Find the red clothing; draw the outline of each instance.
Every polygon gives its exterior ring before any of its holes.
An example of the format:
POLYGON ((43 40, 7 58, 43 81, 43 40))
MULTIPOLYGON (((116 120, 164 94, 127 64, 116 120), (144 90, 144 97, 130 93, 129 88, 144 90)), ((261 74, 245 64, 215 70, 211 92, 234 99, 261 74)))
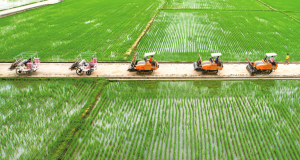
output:
POLYGON ((152 62, 152 56, 150 59, 150 62, 152 62))

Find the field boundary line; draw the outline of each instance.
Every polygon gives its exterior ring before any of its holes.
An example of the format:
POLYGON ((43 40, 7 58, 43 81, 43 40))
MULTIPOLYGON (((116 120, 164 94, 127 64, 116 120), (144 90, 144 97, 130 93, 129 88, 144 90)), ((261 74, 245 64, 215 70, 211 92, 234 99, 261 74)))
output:
POLYGON ((0 18, 6 17, 11 15, 23 12, 29 10, 37 8, 48 5, 53 4, 59 3, 63 0, 45 0, 45 1, 34 3, 26 5, 13 8, 0 11, 0 18))
POLYGON ((265 3, 260 0, 256 0, 272 10, 275 11, 279 12, 291 18, 299 23, 300 23, 300 21, 297 19, 287 14, 288 13, 300 13, 300 11, 281 11, 276 9, 265 3))
POLYGON ((166 9, 161 9, 164 11, 274 11, 272 10, 246 10, 230 9, 192 9, 192 8, 190 9, 186 8, 188 9, 182 8, 168 8, 166 9))
POLYGON ((299 24, 300 22, 297 18, 296 18, 290 15, 289 15, 285 12, 279 12, 285 15, 298 22, 299 24))
POLYGON ((135 52, 140 41, 148 31, 152 25, 156 17, 163 8, 167 5, 168 1, 168 0, 156 11, 156 12, 152 18, 147 24, 145 29, 142 32, 133 45, 127 50, 125 54, 127 56, 123 59, 127 59, 131 54, 133 50, 135 52))
MULTIPOLYGON (((163 64, 188 64, 196 62, 194 61, 179 61, 181 62, 173 61, 161 61, 158 63, 163 64)), ((132 62, 130 61, 99 61, 96 63, 104 64, 102 63, 119 64, 128 64, 132 62)), ((42 62, 41 63, 41 64, 45 64, 49 63, 51 64, 56 63, 60 64, 67 63, 73 64, 75 62, 73 61, 60 61, 62 62, 56 61, 44 61, 42 62)), ((228 62, 222 62, 225 64, 248 64, 248 62, 247 61, 243 62, 244 61, 239 61, 233 62, 235 61, 230 61, 228 62)), ((0 65, 3 64, 12 63, 15 61, 0 61, 0 65)), ((300 62, 296 62, 290 61, 289 60, 290 64, 300 64, 300 62)), ((278 64, 283 64, 286 62, 282 61, 279 61, 278 64)))
POLYGON ((249 80, 300 80, 300 76, 299 78, 262 78, 258 77, 248 78, 247 77, 241 78, 231 78, 233 77, 227 78, 204 78, 192 79, 189 77, 185 79, 174 79, 170 78, 166 79, 106 79, 110 82, 123 81, 196 81, 194 80, 201 81, 208 81, 212 80, 225 81, 232 81, 249 80))
POLYGON ((103 78, 100 78, 92 89, 93 90, 87 101, 80 111, 76 117, 78 118, 71 120, 69 126, 71 127, 66 129, 64 133, 63 133, 58 137, 62 137, 64 139, 60 142, 59 140, 57 146, 52 153, 50 153, 48 157, 45 159, 63 159, 63 158, 69 147, 72 142, 77 140, 78 139, 73 139, 80 130, 82 130, 82 125, 84 125, 86 120, 97 103, 104 87, 106 84, 107 86, 108 81, 103 78))
POLYGON ((265 3, 260 0, 256 0, 265 6, 271 9, 271 10, 278 11, 278 10, 265 3))

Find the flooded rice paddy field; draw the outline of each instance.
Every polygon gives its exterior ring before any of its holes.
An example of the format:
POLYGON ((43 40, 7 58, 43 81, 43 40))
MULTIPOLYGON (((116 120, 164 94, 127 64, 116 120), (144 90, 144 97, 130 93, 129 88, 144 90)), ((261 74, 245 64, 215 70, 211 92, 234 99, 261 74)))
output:
POLYGON ((48 146, 55 142, 62 132, 68 125, 70 121, 70 118, 77 114, 85 103, 94 85, 93 83, 84 83, 83 81, 71 79, 67 80, 12 80, 0 80, 0 151, 0 159, 31 159, 37 156, 44 157, 48 155, 48 146))
MULTIPOLYGON (((195 61, 199 53, 204 61, 211 57, 211 53, 222 53, 222 61, 246 61, 246 56, 251 60, 255 60, 265 57, 265 53, 271 53, 275 52, 279 55, 275 59, 282 62, 285 58, 286 53, 298 54, 297 49, 299 45, 299 39, 300 35, 298 31, 300 26, 298 22, 286 15, 279 12, 261 11, 227 11, 221 10, 217 11, 213 10, 163 10, 156 18, 148 33, 142 38, 137 48, 138 58, 143 59, 143 53, 156 52, 155 58, 159 61, 195 61)), ((294 57, 291 61, 299 61, 298 57, 294 57)))
POLYGON ((64 158, 69 159, 167 159, 243 159, 247 158, 258 159, 295 159, 299 157, 300 141, 299 127, 300 127, 299 91, 300 80, 258 80, 256 81, 148 81, 111 82, 103 90, 100 98, 84 126, 83 130, 78 136, 77 140, 73 141, 66 153, 64 158))

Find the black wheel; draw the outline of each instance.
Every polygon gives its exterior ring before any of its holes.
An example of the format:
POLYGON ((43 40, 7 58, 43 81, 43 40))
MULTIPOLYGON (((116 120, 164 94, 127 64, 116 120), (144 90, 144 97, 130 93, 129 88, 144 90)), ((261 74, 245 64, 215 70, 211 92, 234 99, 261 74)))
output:
POLYGON ((86 71, 86 75, 91 75, 91 71, 86 71))
POLYGON ((77 76, 78 75, 82 75, 83 73, 83 72, 79 67, 76 71, 77 76))
POLYGON ((16 69, 16 72, 17 74, 21 74, 22 73, 20 69, 16 69))

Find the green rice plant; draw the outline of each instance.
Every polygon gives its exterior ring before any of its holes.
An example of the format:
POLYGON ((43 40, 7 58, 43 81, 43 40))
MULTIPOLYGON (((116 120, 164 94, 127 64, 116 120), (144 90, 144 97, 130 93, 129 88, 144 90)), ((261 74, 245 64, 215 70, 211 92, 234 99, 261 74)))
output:
POLYGON ((0 81, 0 111, 1 119, 0 123, 1 147, 1 158, 6 159, 17 159, 21 157, 27 159, 47 156, 49 154, 47 151, 47 145, 55 142, 62 132, 69 124, 70 120, 74 115, 78 114, 82 107, 86 102, 87 97, 95 84, 94 80, 74 79, 50 79, 46 80, 24 79, 5 79, 0 81))
POLYGON ((82 0, 67 0, 54 5, 46 6, 6 17, 0 19, 0 61, 11 61, 13 57, 22 52, 33 50, 38 51, 42 60, 47 61, 73 61, 75 55, 81 52, 90 51, 95 51, 99 60, 103 61, 110 60, 117 60, 124 61, 125 53, 133 44, 139 36, 153 16, 156 11, 161 7, 164 2, 163 0, 122 0, 106 1, 92 0, 88 1, 82 0))
POLYGON ((300 22, 300 13, 287 13, 288 15, 296 19, 300 22))
POLYGON ((181 12, 164 10, 156 18, 148 33, 142 39, 138 46, 137 50, 138 58, 143 58, 144 52, 156 52, 155 58, 159 61, 195 61, 199 53, 203 60, 208 60, 211 53, 222 52, 222 61, 246 61, 246 57, 253 61, 261 59, 265 57, 265 53, 277 53, 276 61, 285 61, 285 56, 287 52, 291 55, 290 61, 299 61, 298 50, 300 35, 298 31, 300 23, 286 15, 278 12, 260 11, 182 11, 181 12))
POLYGON ((83 124, 84 128, 72 142, 63 159, 158 159, 242 159, 246 158, 257 159, 293 159, 299 156, 297 141, 299 137, 298 130, 299 119, 291 119, 299 116, 298 102, 299 88, 300 81, 296 80, 259 80, 255 81, 177 81, 173 82, 167 81, 155 81, 151 82, 131 81, 113 82, 108 84, 103 91, 93 111, 83 124), (265 94, 254 94, 261 91, 265 94))
POLYGON ((213 9, 217 9, 236 10, 268 10, 268 8, 256 0, 169 0, 167 6, 164 8, 173 9, 204 9, 208 10, 213 9))
POLYGON ((279 0, 259 0, 261 1, 267 5, 277 10, 284 11, 300 11, 300 5, 299 1, 295 0, 287 0, 283 1, 279 0))

